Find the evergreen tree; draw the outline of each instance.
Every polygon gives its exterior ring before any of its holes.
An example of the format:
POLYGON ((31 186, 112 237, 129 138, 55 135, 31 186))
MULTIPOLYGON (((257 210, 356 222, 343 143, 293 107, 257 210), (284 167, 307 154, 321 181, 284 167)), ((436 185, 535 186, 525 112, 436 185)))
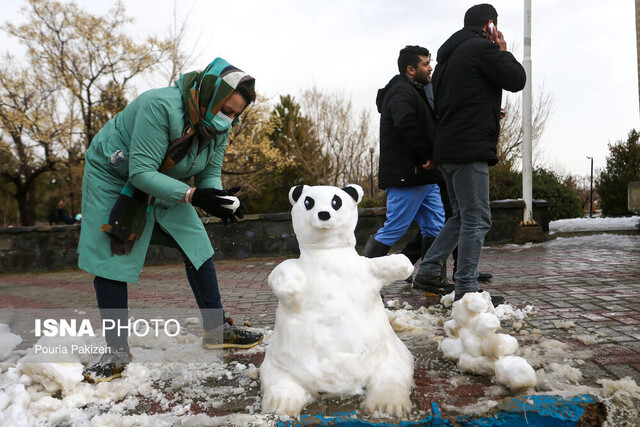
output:
POLYGON ((313 132, 310 120, 301 113, 301 107, 291 95, 280 96, 280 101, 274 108, 271 114, 276 124, 269 136, 273 148, 278 149, 289 162, 278 171, 273 173, 269 182, 265 183, 262 194, 251 201, 255 210, 259 212, 278 212, 289 211, 291 207, 288 197, 288 190, 293 186, 302 184, 311 185, 316 185, 322 181, 321 173, 325 170, 324 163, 325 159, 318 141, 313 132))
POLYGON ((601 172, 596 187, 600 197, 603 215, 611 216, 622 215, 629 215, 627 199, 628 185, 631 181, 640 180, 640 133, 634 129, 629 132, 627 141, 619 141, 613 145, 609 143, 609 150, 610 154, 607 158, 607 165, 605 170, 601 172))

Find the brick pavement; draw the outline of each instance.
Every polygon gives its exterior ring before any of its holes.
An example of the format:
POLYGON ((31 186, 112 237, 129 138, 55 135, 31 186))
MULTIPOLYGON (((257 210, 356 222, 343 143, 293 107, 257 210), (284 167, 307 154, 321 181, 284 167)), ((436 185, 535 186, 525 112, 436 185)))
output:
MULTIPOLYGON (((480 270, 491 272, 495 277, 485 288, 505 296, 508 303, 517 308, 533 305, 536 310, 516 328, 514 320, 503 322, 502 328, 518 337, 522 349, 551 339, 567 344, 567 356, 582 373, 579 385, 597 386, 597 380, 630 377, 640 384, 640 247, 640 233, 628 235, 598 237, 588 236, 553 240, 542 244, 518 246, 510 245, 484 248, 480 270)), ((460 374, 452 363, 443 359, 433 341, 413 336, 402 337, 416 357, 416 386, 412 397, 419 414, 429 413, 433 401, 439 402, 445 414, 488 398, 497 399, 495 385, 491 379, 460 374)), ((273 327, 277 300, 266 283, 270 271, 284 258, 252 258, 243 260, 225 260, 215 262, 225 310, 234 317, 236 324, 247 323, 257 328, 273 327)), ((26 274, 0 274, 0 307, 45 308, 49 307, 94 308, 95 302, 91 276, 77 269, 57 272, 26 274)), ((138 285, 129 285, 130 306, 143 308, 196 307, 182 264, 145 267, 138 285)), ((385 300, 397 299, 401 304, 405 302, 416 308, 426 306, 445 317, 451 315, 435 299, 407 290, 404 282, 397 282, 384 288, 385 300)), ((345 400, 327 407, 325 403, 316 404, 307 411, 353 410, 353 400, 345 400)), ((208 410, 209 415, 245 411, 244 403, 208 410)), ((260 363, 264 354, 231 355, 236 361, 260 363)), ((503 390, 498 396, 507 397, 513 394, 503 390)))

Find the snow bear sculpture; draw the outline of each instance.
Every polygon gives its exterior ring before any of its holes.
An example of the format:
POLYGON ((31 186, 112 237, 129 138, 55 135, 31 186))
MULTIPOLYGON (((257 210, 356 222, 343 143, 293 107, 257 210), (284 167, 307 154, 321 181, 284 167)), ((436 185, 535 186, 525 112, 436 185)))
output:
POLYGON ((299 185, 289 191, 293 226, 299 244, 300 258, 283 261, 270 274, 268 282, 279 300, 274 331, 261 367, 262 411, 297 416, 307 404, 320 397, 345 397, 367 393, 362 406, 369 412, 376 411, 397 416, 410 411, 410 395, 413 384, 413 357, 392 329, 379 293, 382 286, 396 280, 404 279, 412 273, 413 266, 406 256, 398 254, 372 259, 359 256, 356 251, 354 231, 358 220, 357 204, 362 200, 363 190, 359 185, 350 185, 345 188, 299 185))

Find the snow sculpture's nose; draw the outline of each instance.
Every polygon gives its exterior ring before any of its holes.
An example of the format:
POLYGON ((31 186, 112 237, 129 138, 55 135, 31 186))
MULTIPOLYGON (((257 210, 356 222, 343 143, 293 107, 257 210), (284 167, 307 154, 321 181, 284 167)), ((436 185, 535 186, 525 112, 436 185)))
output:
POLYGON ((321 211, 319 212, 318 213, 318 218, 323 221, 325 221, 329 220, 331 216, 329 212, 325 211, 321 211))

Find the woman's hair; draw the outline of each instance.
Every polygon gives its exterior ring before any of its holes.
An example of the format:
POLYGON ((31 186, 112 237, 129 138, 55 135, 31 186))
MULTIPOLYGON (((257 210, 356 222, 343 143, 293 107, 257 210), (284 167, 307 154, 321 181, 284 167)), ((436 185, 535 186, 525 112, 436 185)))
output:
POLYGON ((248 105, 255 101, 256 97, 256 93, 254 89, 254 81, 247 81, 240 83, 236 89, 237 93, 241 95, 245 100, 248 105))

